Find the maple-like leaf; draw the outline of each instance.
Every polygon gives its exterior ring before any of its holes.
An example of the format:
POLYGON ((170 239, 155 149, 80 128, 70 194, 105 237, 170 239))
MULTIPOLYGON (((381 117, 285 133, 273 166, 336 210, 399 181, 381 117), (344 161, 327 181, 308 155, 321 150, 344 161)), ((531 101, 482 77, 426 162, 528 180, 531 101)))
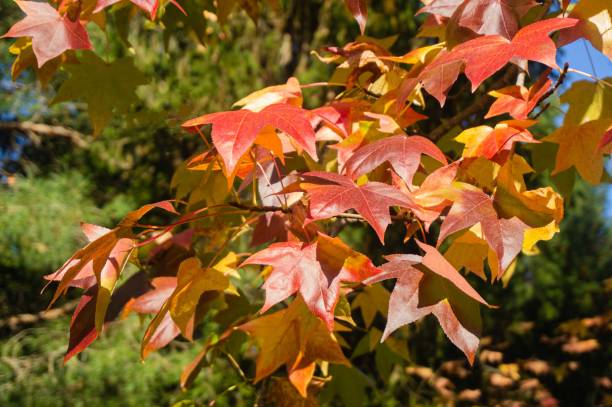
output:
POLYGON ((47 3, 30 1, 16 1, 17 4, 26 15, 24 19, 14 24, 1 38, 8 37, 14 38, 23 37, 31 37, 33 51, 36 57, 39 68, 43 66, 46 62, 60 55, 67 50, 88 49, 92 48, 86 29, 78 18, 73 21, 67 15, 61 16, 57 10, 47 3))
POLYGON ((417 14, 425 12, 449 18, 449 27, 456 25, 469 29, 475 33, 482 35, 499 35, 508 39, 512 38, 519 28, 519 19, 530 9, 538 4, 533 0, 434 0, 421 9, 417 14))
POLYGON ((488 118, 507 113, 515 119, 520 120, 527 120, 529 114, 537 105, 541 99, 551 86, 551 81, 544 76, 528 89, 526 87, 514 85, 497 90, 489 92, 489 95, 497 98, 491 106, 484 118, 488 118))
POLYGON ((433 142, 421 136, 412 136, 396 135, 398 136, 387 137, 377 141, 368 144, 358 149, 345 164, 345 168, 347 175, 354 179, 373 170, 384 162, 388 162, 395 171, 407 184, 411 185, 413 176, 420 166, 421 155, 425 154, 444 164, 448 163, 445 156, 442 152, 433 142))
POLYGON ((569 17, 580 19, 579 23, 575 26, 564 30, 559 33, 559 41, 561 45, 568 44, 580 38, 584 38, 591 42, 592 46, 605 54, 608 58, 612 59, 612 8, 608 1, 594 0, 580 0, 570 12, 569 17))
POLYGON ((495 183, 494 205, 499 215, 505 218, 517 217, 532 228, 541 227, 550 223, 559 224, 563 217, 563 198, 549 186, 528 190, 523 178, 525 174, 530 173, 534 171, 524 158, 514 153, 511 158, 498 171, 495 183))
POLYGON ((366 0, 345 0, 346 7, 347 7, 358 23, 362 35, 364 34, 368 15, 366 0))
POLYGON ((71 64, 64 68, 71 74, 70 78, 63 82, 51 104, 75 100, 82 100, 88 104, 88 113, 93 125, 93 134, 98 136, 114 115, 126 112, 132 104, 138 101, 135 91, 138 86, 147 83, 146 77, 135 67, 131 57, 122 58, 110 63, 105 62, 93 53, 85 53, 80 59, 78 64, 71 64))
POLYGON ((578 172, 585 180, 594 185, 599 183, 603 174, 604 164, 604 154, 607 152, 599 148, 601 141, 606 133, 612 128, 612 118, 591 121, 578 125, 566 124, 542 140, 552 142, 559 144, 559 148, 556 158, 553 175, 574 166, 578 172))
POLYGON ((237 106, 243 109, 247 109, 255 112, 260 111, 266 107, 275 104, 290 104, 301 108, 303 100, 303 97, 299 81, 294 77, 290 77, 286 84, 270 86, 259 90, 250 94, 236 102, 235 102, 233 106, 237 106))
POLYGON ((372 324, 377 313, 385 317, 388 313, 389 293, 385 288, 380 285, 370 285, 365 287, 363 291, 359 293, 351 303, 351 309, 355 309, 359 308, 366 327, 369 328, 372 324))
POLYGON ((449 212, 441 226, 438 241, 438 246, 451 234, 460 230, 465 229, 477 223, 481 225, 483 236, 497 256, 500 270, 499 277, 521 250, 525 230, 527 226, 517 218, 507 219, 500 219, 494 207, 492 198, 477 188, 466 185, 460 190, 449 212))
POLYGON ((262 316, 239 326, 238 329, 246 332, 253 336, 259 347, 259 353, 256 363, 255 383, 275 372, 280 366, 286 365, 289 375, 289 380, 305 398, 307 394, 306 390, 313 376, 316 361, 321 361, 349 365, 348 361, 343 354, 338 343, 322 321, 311 314, 301 298, 297 297, 287 308, 269 315, 262 316))
POLYGON ((414 322, 431 313, 435 316, 449 339, 464 352, 470 362, 473 363, 475 353, 478 346, 481 327, 481 321, 478 303, 489 305, 470 285, 460 273, 452 267, 434 247, 418 242, 419 246, 427 253, 423 257, 412 255, 397 255, 387 256, 389 262, 381 265, 382 273, 365 281, 369 284, 388 279, 398 279, 390 298, 387 322, 382 338, 383 341, 394 331, 404 325, 414 322), (425 270, 416 269, 417 263, 426 266, 425 270))
POLYGON ((191 340, 193 333, 193 318, 199 301, 202 294, 208 291, 222 291, 229 287, 229 278, 220 271, 213 268, 207 269, 202 268, 200 261, 197 258, 193 257, 185 260, 180 264, 177 276, 177 282, 176 287, 169 301, 168 310, 170 315, 185 337, 191 340))
POLYGON ((612 81, 612 76, 598 81, 577 81, 572 83, 570 88, 560 96, 560 101, 568 105, 568 109, 564 117, 563 124, 578 125, 590 121, 612 117, 612 93, 605 83, 612 81))
POLYGON ((336 174, 316 171, 302 174, 305 182, 300 183, 300 187, 307 192, 310 201, 309 206, 309 216, 315 220, 329 218, 340 214, 350 209, 355 209, 375 230, 380 240, 384 244, 384 236, 386 228, 391 222, 389 207, 398 206, 409 208, 414 206, 408 196, 391 186, 380 182, 369 182, 363 185, 359 186, 347 177, 336 174))
POLYGON ((472 92, 486 79, 498 71, 510 61, 516 59, 529 60, 539 62, 552 68, 558 68, 555 60, 556 52, 555 43, 547 36, 552 32, 560 29, 574 26, 579 20, 566 18, 554 18, 539 21, 524 27, 510 40, 497 35, 487 35, 462 43, 450 51, 440 53, 436 59, 422 71, 419 77, 426 90, 442 104, 444 104, 448 90, 456 80, 462 69, 472 85, 472 92))
POLYGON ((539 143, 526 128, 536 122, 532 121, 524 121, 510 120, 498 123, 494 128, 485 125, 467 129, 460 133, 455 140, 465 145, 462 156, 467 158, 474 157, 484 157, 491 160, 495 158, 499 153, 510 151, 516 142, 539 143))
MULTIPOLYGON (((82 296, 72 316, 70 324, 70 334, 68 348, 64 357, 64 363, 88 347, 98 336, 98 331, 96 328, 97 301, 98 287, 92 285, 82 296)), ((126 282, 113 292, 104 320, 105 325, 116 319, 120 314, 122 309, 139 296, 145 292, 149 287, 149 283, 144 272, 138 272, 130 277, 126 282)))
POLYGON ((131 228, 137 220, 154 208, 159 208, 176 214, 175 210, 167 200, 152 204, 148 204, 127 214, 119 226, 113 229, 107 229, 101 226, 84 224, 83 229, 90 243, 73 254, 68 261, 53 274, 46 277, 50 280, 59 282, 49 307, 72 286, 90 288, 94 277, 97 284, 95 326, 98 331, 102 330, 107 309, 111 298, 111 294, 132 252, 136 246, 135 237, 131 232, 131 228))
POLYGON ((298 291, 312 313, 323 320, 329 329, 333 329, 334 310, 339 297, 340 282, 359 282, 379 272, 369 259, 365 256, 352 250, 339 239, 330 237, 320 233, 317 241, 310 244, 298 242, 291 242, 275 243, 251 256, 244 261, 242 265, 254 264, 269 265, 273 267, 272 272, 266 280, 263 286, 266 292, 265 302, 260 312, 264 312, 274 305, 284 300, 298 291))
POLYGON ((258 135, 267 126, 281 130, 286 133, 314 159, 317 159, 315 144, 315 133, 310 123, 308 111, 289 104, 273 104, 257 112, 244 109, 233 111, 220 112, 204 115, 190 120, 182 124, 182 127, 192 132, 196 132, 202 126, 206 124, 212 124, 212 140, 217 150, 223 159, 227 173, 232 174, 241 158, 254 143, 258 135))
MULTIPOLYGON (((128 0, 133 4, 150 14, 151 21, 155 19, 160 4, 160 0, 128 0)), ((104 9, 122 1, 123 0, 97 0, 97 4, 93 12, 96 13, 104 9)), ((183 14, 187 14, 186 13, 183 8, 174 0, 169 0, 169 2, 179 9, 183 14)))
POLYGON ((173 276, 171 277, 160 277, 154 278, 151 282, 153 288, 129 302, 126 306, 124 312, 126 314, 131 311, 141 314, 156 314, 148 327, 143 340, 141 354, 143 360, 149 353, 164 347, 180 334, 180 330, 169 314, 161 311, 167 309, 167 302, 177 287, 177 278, 173 276))

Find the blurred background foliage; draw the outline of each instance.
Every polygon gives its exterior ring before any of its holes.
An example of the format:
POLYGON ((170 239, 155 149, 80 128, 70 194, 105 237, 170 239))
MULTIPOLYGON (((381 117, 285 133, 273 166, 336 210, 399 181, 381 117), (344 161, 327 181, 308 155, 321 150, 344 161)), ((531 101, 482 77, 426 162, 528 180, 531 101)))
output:
MULTIPOLYGON (((55 270, 83 241, 78 227, 80 220, 110 226, 131 208, 169 197, 172 174, 182 161, 202 148, 197 139, 180 131, 179 124, 188 117, 229 108, 235 101, 261 87, 285 82, 292 75, 304 83, 327 80, 332 72, 308 53, 326 45, 341 45, 354 39, 359 31, 341 1, 314 1, 284 0, 281 12, 265 10, 256 26, 244 12, 234 14, 224 28, 209 14, 194 33, 178 23, 170 8, 161 20, 167 31, 139 16, 126 28, 124 11, 111 12, 111 33, 106 39, 100 31, 93 35, 95 46, 108 61, 129 54, 150 82, 138 89, 139 103, 126 117, 115 118, 100 137, 93 139, 86 111, 78 102, 48 106, 58 84, 68 76, 61 71, 46 88, 41 87, 29 71, 13 82, 10 77, 10 41, 0 41, 0 125, 20 120, 75 128, 79 138, 38 136, 0 127, 0 319, 5 323, 11 315, 37 312, 46 306, 49 293, 39 294, 44 284, 41 276, 55 270)), ((398 341, 376 346, 376 331, 352 339, 359 350, 376 350, 354 358, 355 366, 377 366, 378 377, 365 377, 357 369, 334 368, 334 381, 323 388, 322 399, 333 405, 435 405, 455 400, 467 404, 507 404, 513 400, 544 405, 593 405, 610 403, 610 305, 612 258, 612 227, 604 215, 604 192, 579 182, 566 206, 562 230, 553 240, 540 245, 541 256, 522 257, 507 288, 487 289, 487 299, 502 308, 484 313, 486 338, 476 366, 470 370, 459 353, 429 319, 400 333, 398 341)), ((0 322, 0 404, 20 406, 113 406, 168 405, 184 400, 201 406, 214 399, 218 405, 252 405, 257 397, 254 389, 242 383, 236 371, 223 359, 204 370, 188 393, 178 390, 179 371, 199 352, 198 345, 179 341, 149 358, 143 367, 137 354, 141 323, 135 316, 117 324, 79 358, 63 366, 62 359, 67 340, 69 317, 63 316, 51 321, 11 325, 0 322)), ((386 0, 372 3, 367 32, 374 37, 399 36, 393 50, 398 54, 425 42, 415 38, 419 2, 386 0)), ((0 33, 21 16, 12 0, 0 0, 0 33)), ((376 243, 360 230, 348 228, 342 237, 376 251, 376 243)), ((323 87, 305 90, 305 105, 314 107, 330 96, 323 87)), ((548 109, 551 124, 555 110, 548 109)))

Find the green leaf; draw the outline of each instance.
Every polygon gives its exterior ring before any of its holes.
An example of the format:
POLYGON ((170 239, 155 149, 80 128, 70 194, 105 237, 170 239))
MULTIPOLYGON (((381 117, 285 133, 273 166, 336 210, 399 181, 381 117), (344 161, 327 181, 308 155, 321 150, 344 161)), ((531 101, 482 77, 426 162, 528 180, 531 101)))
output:
POLYGON ((134 65, 132 57, 125 57, 110 63, 106 63, 93 53, 84 53, 79 64, 64 66, 71 75, 61 86, 51 104, 75 100, 80 100, 87 103, 89 116, 92 123, 94 136, 100 134, 114 115, 125 113, 133 103, 138 101, 135 91, 137 87, 147 83, 145 76, 134 65))

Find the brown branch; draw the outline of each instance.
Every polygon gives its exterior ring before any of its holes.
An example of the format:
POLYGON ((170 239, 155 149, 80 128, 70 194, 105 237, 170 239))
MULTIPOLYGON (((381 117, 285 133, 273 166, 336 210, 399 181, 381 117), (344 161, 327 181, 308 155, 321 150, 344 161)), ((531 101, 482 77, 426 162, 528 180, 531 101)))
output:
POLYGON ((63 316, 71 312, 78 304, 79 300, 75 300, 67 303, 62 306, 32 314, 27 313, 14 315, 4 319, 0 320, 0 328, 7 327, 9 330, 14 331, 20 327, 26 325, 34 325, 40 322, 45 321, 53 320, 63 316))
POLYGON ((79 147, 85 148, 88 145, 84 138, 83 134, 75 130, 61 126, 50 125, 42 123, 37 123, 26 121, 22 122, 0 122, 0 130, 14 130, 23 132, 32 138, 36 138, 37 135, 56 137, 64 137, 70 139, 73 143, 79 147))
MULTIPOLYGON (((564 65, 559 77, 553 86, 541 97, 536 106, 538 106, 548 98, 555 93, 555 92, 562 84, 568 72, 569 64, 566 62, 564 65)), ((542 108, 532 119, 536 119, 550 107, 550 103, 546 103, 542 108)))
MULTIPOLYGON (((277 211, 285 213, 291 213, 291 208, 285 208, 278 206, 260 206, 250 205, 244 204, 239 202, 231 201, 226 204, 235 208, 240 209, 247 211, 254 212, 273 212, 277 211)), ((358 214, 348 213, 342 213, 334 216, 334 217, 354 220, 361 221, 366 221, 362 216, 358 214)), ((407 212, 406 214, 397 214, 391 215, 391 219, 395 221, 409 221, 413 219, 407 212)))
MULTIPOLYGON (((477 113, 488 106, 489 101, 485 93, 476 99, 476 101, 451 118, 443 120, 441 124, 429 133, 429 138, 436 143, 445 133, 465 120, 472 115, 477 113)), ((496 89, 512 84, 516 71, 516 69, 508 69, 502 78, 493 83, 489 88, 496 89)))

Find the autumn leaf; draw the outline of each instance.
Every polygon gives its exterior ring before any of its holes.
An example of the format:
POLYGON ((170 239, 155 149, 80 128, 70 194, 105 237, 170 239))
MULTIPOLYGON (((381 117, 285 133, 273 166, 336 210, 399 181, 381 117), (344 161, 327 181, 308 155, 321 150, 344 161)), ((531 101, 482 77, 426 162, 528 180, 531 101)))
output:
POLYGON ((275 104, 290 104, 298 107, 302 107, 303 97, 299 81, 294 77, 290 77, 286 84, 270 86, 259 90, 250 94, 236 102, 232 105, 238 107, 256 112, 263 110, 266 107, 275 104))
POLYGON ((578 24, 573 27, 563 30, 559 34, 559 41, 561 45, 568 44, 580 38, 584 38, 591 42, 592 46, 605 54, 608 58, 612 59, 612 9, 607 2, 599 0, 580 0, 570 12, 568 17, 579 19, 578 24))
MULTIPOLYGON (((574 81, 568 90, 560 96, 560 101, 569 105, 568 110, 564 117, 564 124, 578 125, 595 120, 612 117, 612 93, 608 87, 601 81, 574 81)), ((612 78, 606 78, 602 81, 610 81, 612 78)))
MULTIPOLYGON (((72 316, 70 324, 70 334, 68 346, 64 359, 65 364, 73 357, 88 347, 98 336, 99 332, 96 328, 96 310, 98 287, 92 285, 82 296, 72 316)), ((128 304, 148 289, 149 285, 145 273, 139 272, 130 277, 123 285, 113 292, 104 321, 105 325, 116 319, 120 314, 122 309, 128 304)))
POLYGON ((257 112, 244 109, 208 114, 190 120, 182 124, 182 127, 192 132, 197 132, 200 127, 206 124, 212 124, 212 140, 217 150, 223 159, 227 173, 232 175, 241 157, 246 153, 255 141, 259 133, 268 126, 284 131, 316 161, 317 155, 315 147, 315 134, 309 120, 309 116, 307 111, 295 106, 287 104, 273 104, 257 112))
POLYGON ((337 238, 332 238, 320 233, 317 241, 310 244, 298 242, 291 242, 275 243, 247 258, 241 265, 256 264, 269 265, 273 267, 263 286, 266 292, 265 302, 260 312, 264 312, 274 305, 286 299, 295 293, 299 292, 310 311, 326 323, 327 327, 332 330, 334 320, 334 310, 339 297, 340 282, 359 282, 379 272, 368 258, 352 250, 337 238))
POLYGON ((27 16, 12 26, 9 31, 0 38, 11 37, 11 38, 30 37, 32 41, 32 48, 40 69, 48 61, 60 55, 67 50, 88 49, 92 48, 86 29, 78 18, 73 21, 66 15, 62 16, 51 6, 47 3, 30 1, 17 1, 16 3, 27 16))
POLYGON ((309 214, 313 220, 326 219, 343 213, 349 209, 355 209, 375 230, 381 242, 384 242, 384 236, 386 228, 391 222, 389 207, 394 206, 409 207, 413 206, 409 197, 391 186, 378 182, 371 182, 358 186, 348 178, 337 174, 321 172, 308 172, 301 175, 305 181, 300 184, 301 188, 306 191, 310 201, 309 208, 309 214))
POLYGON ((395 171, 407 184, 411 185, 413 176, 420 166, 421 155, 425 154, 444 164, 448 163, 445 156, 436 145, 429 140, 421 136, 413 136, 395 135, 397 136, 387 137, 377 141, 368 144, 358 149, 345 164, 345 169, 349 177, 355 179, 373 170, 384 162, 388 162, 395 171))
POLYGON ((500 153, 510 151, 516 142, 539 143, 526 128, 535 123, 534 121, 526 121, 510 120, 498 123, 494 128, 485 125, 467 129, 461 132, 454 140, 466 145, 461 155, 466 158, 475 157, 482 157, 492 160, 500 153))
POLYGON ((332 333, 330 333, 323 322, 311 314, 300 297, 296 297, 289 307, 269 315, 262 316, 239 326, 238 329, 246 332, 253 336, 259 347, 259 354, 257 358, 255 382, 258 382, 271 374, 284 364, 288 368, 289 379, 303 397, 307 397, 307 388, 313 377, 316 361, 324 361, 340 364, 349 365, 332 333))
POLYGON ((526 224, 532 227, 541 227, 552 222, 559 224, 563 217, 563 198, 549 186, 528 190, 523 175, 534 172, 524 158, 514 153, 499 170, 497 174, 494 198, 494 205, 499 215, 505 218, 517 217, 526 224))
POLYGON ((425 89, 443 105, 446 99, 446 93, 455 81, 462 70, 470 81, 472 85, 472 92, 486 79, 498 71, 512 59, 521 59, 535 61, 553 68, 558 68, 555 61, 556 49, 554 42, 547 36, 552 32, 560 29, 574 26, 578 20, 566 18, 555 18, 536 22, 525 27, 518 31, 511 41, 498 35, 487 35, 462 43, 448 52, 441 52, 436 59, 423 70, 419 77, 425 89))
POLYGON ((549 136, 542 140, 555 143, 559 145, 559 149, 556 158, 555 166, 553 174, 563 171, 573 166, 585 180, 594 185, 600 183, 604 168, 604 151, 598 147, 605 134, 609 131, 612 126, 612 119, 601 119, 591 121, 578 125, 564 125, 549 136))
POLYGON ((507 113, 515 119, 520 120, 528 120, 528 115, 538 104, 540 100, 547 92, 552 82, 543 75, 540 80, 535 83, 528 89, 526 87, 514 85, 497 90, 489 92, 489 95, 495 97, 496 101, 491 105, 485 117, 488 118, 507 113))
POLYGON ((513 0, 509 1, 489 0, 435 0, 420 9, 418 13, 429 13, 450 18, 449 26, 456 25, 467 28, 475 33, 482 35, 499 35, 510 40, 515 35, 519 28, 519 19, 530 9, 538 4, 532 0, 513 0))
POLYGON ((387 315, 389 298, 389 293, 385 288, 380 285, 369 285, 364 288, 364 290, 357 294, 357 295, 351 304, 351 309, 360 309, 365 326, 369 328, 372 324, 377 313, 383 316, 387 315))
POLYGON ((459 192, 448 214, 441 225, 438 240, 438 246, 451 234, 460 230, 465 229, 477 223, 481 224, 483 236, 498 257, 500 271, 498 279, 521 250, 525 230, 527 226, 517 218, 507 219, 500 219, 493 205, 493 200, 487 194, 476 188, 465 185, 459 192))
POLYGON ((429 314, 436 316, 447 337, 460 349, 465 353, 469 361, 473 363, 475 353, 479 343, 479 337, 482 325, 478 303, 488 305, 460 274, 442 256, 436 249, 418 241, 420 247, 426 251, 426 255, 422 257, 413 255, 394 255, 386 257, 389 261, 381 266, 383 273, 365 281, 369 284, 388 279, 397 279, 396 285, 391 293, 386 327, 382 337, 383 342, 394 331, 402 326, 416 321, 429 314), (416 267, 419 263, 427 267, 422 271, 416 267))
MULTIPOLYGON (((143 10, 149 13, 151 20, 155 19, 160 4, 160 0, 128 0, 132 3, 143 10)), ((96 13, 104 9, 122 1, 123 0, 98 0, 97 5, 94 11, 96 13)), ((182 7, 174 0, 169 0, 169 2, 179 9, 184 14, 186 14, 182 7)))
POLYGON ((45 87, 60 67, 63 64, 70 60, 76 62, 76 58, 69 56, 69 53, 63 53, 56 57, 48 61, 42 66, 38 68, 36 57, 33 52, 32 41, 26 37, 21 37, 16 40, 14 44, 9 47, 9 52, 16 56, 11 68, 11 77, 14 82, 27 68, 32 67, 41 85, 45 87))
POLYGON ((201 295, 208 291, 222 291, 229 287, 229 278, 223 273, 213 268, 207 269, 202 268, 200 261, 197 258, 193 257, 183 261, 180 265, 177 275, 177 285, 170 299, 168 310, 170 315, 183 334, 186 338, 192 340, 193 328, 193 318, 201 295))
POLYGON ((346 7, 347 7, 358 23, 362 36, 364 33, 368 15, 366 0, 345 0, 346 7))
POLYGON ((93 53, 86 53, 79 59, 80 64, 69 65, 64 68, 72 75, 61 86, 51 104, 75 100, 81 100, 88 104, 88 113, 92 122, 94 135, 100 134, 114 115, 125 113, 133 103, 138 101, 135 91, 138 86, 148 83, 145 77, 135 66, 131 57, 125 57, 110 63, 105 62, 93 53))
POLYGON ((49 307, 72 286, 78 286, 87 287, 91 286, 90 277, 95 276, 99 291, 96 296, 95 326, 100 333, 111 297, 112 292, 130 256, 136 245, 131 229, 135 222, 154 208, 159 208, 172 213, 176 213, 168 200, 153 204, 148 204, 127 214, 119 226, 113 229, 107 229, 101 226, 84 224, 83 229, 90 242, 88 245, 74 253, 69 260, 52 275, 46 278, 52 281, 59 281, 49 307))

